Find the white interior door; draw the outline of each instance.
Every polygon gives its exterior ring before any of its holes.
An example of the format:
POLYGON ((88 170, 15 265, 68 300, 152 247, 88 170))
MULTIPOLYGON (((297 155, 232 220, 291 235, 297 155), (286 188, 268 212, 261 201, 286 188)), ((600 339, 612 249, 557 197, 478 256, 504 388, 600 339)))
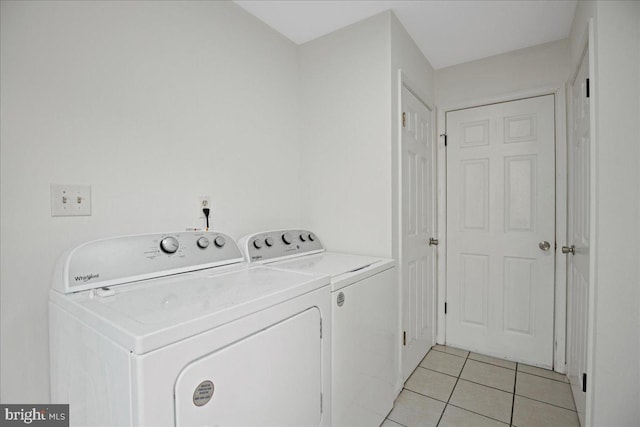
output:
POLYGON ((582 425, 585 421, 586 394, 584 390, 584 377, 587 367, 587 328, 589 293, 589 239, 590 221, 589 217, 590 189, 590 100, 587 96, 588 65, 588 55, 585 55, 571 88, 572 118, 568 157, 569 164, 568 183, 569 215, 568 227, 569 237, 568 241, 569 245, 564 251, 569 250, 567 267, 568 275, 567 350, 568 375, 570 380, 577 411, 582 425))
POLYGON ((447 290, 446 343, 486 354, 550 368, 553 364, 555 208, 555 142, 554 95, 548 95, 449 112, 446 113, 447 144, 447 290))
POLYGON ((436 211, 435 198, 436 193, 435 170, 436 154, 435 149, 432 111, 406 88, 402 87, 402 99, 403 121, 401 148, 401 231, 400 278, 402 286, 403 339, 402 358, 402 376, 405 381, 417 366, 434 342, 435 330, 435 310, 436 246, 429 243, 431 238, 435 238, 436 211))

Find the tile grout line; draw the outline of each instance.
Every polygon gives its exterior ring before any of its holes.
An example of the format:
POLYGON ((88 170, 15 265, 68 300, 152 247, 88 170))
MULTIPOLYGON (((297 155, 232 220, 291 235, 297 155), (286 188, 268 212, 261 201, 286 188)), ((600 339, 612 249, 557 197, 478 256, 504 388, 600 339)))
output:
MULTIPOLYGON (((461 378, 462 369, 458 376, 454 376, 450 374, 430 368, 422 366, 418 366, 419 368, 447 376, 453 378, 459 379, 468 382, 485 387, 489 388, 506 393, 510 393, 510 391, 498 388, 493 386, 478 382, 465 378, 461 378)), ((503 368, 506 369, 515 373, 515 371, 507 368, 503 368)), ((463 370, 466 365, 466 360, 462 368, 463 370)), ((467 359, 471 361, 476 361, 473 359, 467 359)), ((433 398, 436 400, 442 401, 443 400, 433 398)), ((496 367, 498 365, 490 365, 496 367)), ((432 398, 431 396, 423 395, 432 398)), ((406 389, 406 386, 402 387, 406 389)), ((421 395, 422 393, 417 392, 421 395)))
POLYGON ((533 398, 528 396, 516 394, 516 396, 531 400, 535 402, 542 403, 557 408, 566 410, 572 412, 576 412, 577 414, 577 410, 570 409, 565 407, 561 406, 551 403, 533 398))
MULTIPOLYGON (((385 420, 388 420, 403 427, 409 427, 401 423, 390 418, 389 417, 395 406, 395 400, 391 411, 386 415, 385 420)), ((406 389, 403 385, 401 392, 399 393, 401 393, 406 390, 412 392, 414 391, 406 389)), ((399 398, 399 395, 398 396, 399 398)), ((384 424, 384 421, 383 422, 384 424)))
POLYGON ((458 378, 458 376, 456 376, 440 371, 430 368, 422 366, 417 366, 420 368, 433 372, 448 376, 449 377, 454 378, 458 378))
POLYGON ((439 425, 443 417, 448 405, 460 379, 460 377, 465 366, 467 361, 469 360, 469 355, 472 353, 470 352, 469 351, 460 370, 457 377, 456 382, 453 387, 445 405, 443 409, 436 425, 436 427, 439 425))
POLYGON ((447 404, 447 401, 442 400, 428 395, 422 393, 405 387, 403 387, 403 390, 425 397, 431 400, 435 400, 435 401, 447 404))
MULTIPOLYGON (((471 361, 488 365, 495 367, 500 367, 498 368, 506 369, 511 371, 515 371, 515 368, 510 368, 500 365, 494 363, 488 362, 483 361, 470 358, 471 361)), ((515 363, 517 362, 512 362, 515 363)))
MULTIPOLYGON (((475 362, 487 364, 493 366, 499 367, 513 371, 516 371, 516 368, 509 368, 499 364, 476 359, 471 357, 471 351, 468 351, 468 356, 463 358, 471 360, 475 362)), ((566 384, 570 384, 570 382, 561 380, 538 374, 525 371, 519 371, 521 373, 546 379, 566 384)), ((451 353, 434 348, 431 349, 440 353, 458 357, 462 358, 464 357, 451 353)), ((518 362, 514 362, 506 359, 504 361, 513 363, 518 365, 523 363, 518 362)), ((547 371, 560 375, 564 375, 551 370, 550 370, 547 371)), ((526 365, 534 368, 543 369, 547 370, 544 368, 539 368, 535 366, 531 365, 526 365)), ((499 358, 498 358, 498 360, 504 360, 499 358)), ((494 357, 492 356, 486 356, 489 357, 494 357)), ((483 354, 479 353, 475 353, 478 354, 483 354)))
MULTIPOLYGON (((552 378, 547 377, 545 376, 532 373, 524 371, 519 371, 520 373, 537 377, 546 379, 557 382, 570 385, 570 382, 568 382, 552 378)), ((552 372, 556 372, 554 371, 549 371, 552 372)))
POLYGON ((472 384, 478 385, 484 387, 494 390, 509 394, 512 394, 512 392, 502 389, 488 385, 474 381, 470 380, 466 378, 460 378, 460 380, 468 382, 472 384))
MULTIPOLYGON (((470 360, 476 362, 481 363, 495 367, 502 368, 514 372, 514 391, 512 394, 512 398, 511 419, 513 415, 513 410, 515 390, 515 384, 517 372, 517 362, 513 362, 516 364, 516 369, 512 369, 486 362, 476 360, 471 357, 471 352, 469 352, 458 375, 456 382, 454 386, 436 427, 441 421, 445 411, 448 406, 452 406, 457 408, 477 415, 489 419, 496 421, 502 424, 510 426, 511 423, 507 424, 502 421, 474 411, 449 403, 455 389, 461 380, 484 387, 505 393, 509 393, 508 391, 466 379, 460 378, 463 372, 467 362, 470 360)), ((434 372, 441 373, 441 372, 433 370, 434 372)), ((441 352, 447 354, 449 353, 441 352)))
MULTIPOLYGON (((570 409, 556 404, 540 400, 529 396, 517 394, 514 387, 514 401, 515 399, 515 395, 537 402, 549 405, 558 408, 577 413, 577 409, 574 401, 574 409, 570 409)), ((516 383, 517 381, 517 377, 519 373, 527 375, 535 376, 536 377, 558 382, 563 384, 567 384, 567 383, 549 378, 540 376, 523 371, 517 370, 516 373, 516 383)), ((518 362, 518 367, 520 365, 518 362)))
POLYGON ((434 346, 428 351, 432 351, 431 350, 446 354, 451 355, 465 359, 469 357, 469 354, 472 352, 465 350, 459 350, 468 353, 467 356, 461 356, 457 354, 445 351, 439 349, 434 346))
POLYGON ((506 425, 504 426, 509 426, 509 424, 508 424, 503 421, 474 411, 469 409, 467 409, 457 405, 449 403, 448 406, 451 406, 467 412, 472 413, 481 417, 496 421, 496 422, 506 425))
MULTIPOLYGON (((403 386, 403 390, 440 402, 447 404, 449 401, 442 400, 437 398, 409 388, 403 386)), ((467 382, 494 390, 504 393, 509 394, 514 394, 511 392, 507 391, 480 383, 468 380, 468 379, 459 378, 459 380, 467 382)), ((544 403, 549 405, 568 410, 570 409, 565 408, 542 401, 541 401, 525 396, 518 395, 519 397, 523 397, 537 402, 544 403)), ((462 407, 459 408, 472 412, 474 412, 470 410, 462 407)), ((486 415, 482 415, 488 418, 493 418, 486 415)), ((457 380, 455 385, 454 383, 454 389, 458 382, 457 380)), ((434 372, 439 373, 441 372, 435 371, 431 371, 434 372)), ((451 404, 453 406, 459 407, 458 406, 451 404)), ((449 376, 455 378, 457 377, 449 376)))
MULTIPOLYGON (((465 359, 465 362, 462 367, 457 377, 452 375, 424 367, 419 364, 413 372, 408 376, 410 377, 420 368, 433 372, 445 375, 449 377, 456 378, 456 385, 463 368, 470 353, 469 351, 466 358, 464 357, 440 351, 432 347, 428 350, 427 354, 432 350, 437 351, 440 353, 465 359)), ((410 392, 439 402, 445 403, 445 406, 442 411, 439 418, 438 423, 439 423, 443 415, 449 400, 450 400, 455 384, 446 402, 416 391, 406 388, 406 381, 402 388, 401 392, 404 391, 410 392)), ((391 421, 404 427, 408 427, 388 417, 388 415, 384 418, 391 421)), ((395 401, 394 404, 395 407, 395 401)))
MULTIPOLYGON (((577 409, 571 409, 551 403, 543 401, 527 396, 517 394, 516 391, 518 374, 520 373, 564 384, 571 384, 564 381, 557 379, 524 371, 520 369, 523 364, 519 362, 513 362, 515 365, 515 370, 504 366, 489 362, 475 359, 471 357, 472 352, 468 351, 466 357, 431 347, 427 353, 432 350, 442 354, 459 358, 464 359, 463 364, 457 376, 419 365, 417 367, 452 378, 457 378, 446 402, 419 392, 409 389, 403 386, 403 390, 440 402, 445 403, 444 407, 437 422, 436 427, 441 423, 448 405, 477 415, 489 419, 502 423, 502 421, 450 403, 453 394, 458 384, 463 380, 473 384, 493 389, 505 393, 509 393, 508 391, 466 379, 461 378, 462 373, 469 359, 470 360, 480 363, 509 370, 514 372, 514 382, 512 394, 512 403, 510 420, 509 425, 513 427, 513 420, 515 408, 515 397, 517 396, 554 407, 559 409, 563 409, 570 412, 577 413, 577 409)), ((404 427, 407 427, 393 420, 388 419, 404 427)))
POLYGON ((514 379, 513 391, 512 398, 512 402, 511 415, 509 425, 513 427, 513 419, 515 404, 516 388, 518 375, 518 371, 519 363, 516 362, 516 367, 514 379))

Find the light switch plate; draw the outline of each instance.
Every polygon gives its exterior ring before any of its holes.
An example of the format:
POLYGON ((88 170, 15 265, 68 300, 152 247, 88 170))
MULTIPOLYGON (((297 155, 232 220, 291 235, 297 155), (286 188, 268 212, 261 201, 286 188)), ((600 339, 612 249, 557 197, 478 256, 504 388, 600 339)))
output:
POLYGON ((91 185, 69 185, 51 184, 51 216, 91 216, 91 185))

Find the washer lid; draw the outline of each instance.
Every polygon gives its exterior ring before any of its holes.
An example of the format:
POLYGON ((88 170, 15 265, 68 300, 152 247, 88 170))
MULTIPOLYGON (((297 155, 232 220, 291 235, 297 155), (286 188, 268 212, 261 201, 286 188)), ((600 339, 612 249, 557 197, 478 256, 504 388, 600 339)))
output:
POLYGON ((269 267, 281 268, 294 271, 318 275, 328 275, 331 277, 332 289, 337 290, 349 284, 384 270, 391 268, 395 265, 395 261, 386 259, 357 255, 332 252, 324 252, 320 253, 267 264, 269 267))
POLYGON ((100 296, 93 291, 65 295, 52 290, 50 294, 51 302, 60 306, 94 328, 136 354, 142 354, 224 324, 325 286, 329 284, 330 278, 274 269, 263 266, 247 267, 243 265, 225 267, 143 281, 133 284, 118 286, 107 296, 100 296))

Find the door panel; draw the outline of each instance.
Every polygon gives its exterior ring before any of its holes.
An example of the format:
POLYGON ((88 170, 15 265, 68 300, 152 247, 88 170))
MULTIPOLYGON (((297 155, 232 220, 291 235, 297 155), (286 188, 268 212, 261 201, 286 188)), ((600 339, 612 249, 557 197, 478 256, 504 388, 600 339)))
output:
POLYGON ((454 111, 446 114, 447 140, 447 294, 446 344, 551 368, 553 361, 555 203, 555 150, 554 95, 544 96, 454 111), (550 248, 543 250, 538 244, 549 241, 550 248))
POLYGON ((401 148, 401 237, 400 276, 402 291, 404 343, 402 353, 402 376, 405 381, 417 366, 434 342, 435 326, 435 300, 436 252, 435 246, 429 246, 429 238, 436 238, 435 229, 436 212, 435 199, 435 162, 436 156, 432 125, 433 121, 432 112, 404 86, 402 93, 403 121, 401 148))
POLYGON ((589 238, 590 150, 590 100, 586 95, 586 84, 589 66, 586 54, 571 88, 572 116, 571 136, 569 142, 568 160, 569 164, 568 185, 569 213, 568 229, 569 235, 568 244, 575 246, 575 253, 567 256, 568 283, 567 336, 567 354, 568 374, 580 422, 584 425, 586 398, 583 388, 583 375, 587 368, 587 330, 589 275, 589 238))
POLYGON ((320 425, 322 418, 321 407, 322 377, 321 364, 320 311, 314 307, 289 318, 194 361, 185 367, 177 378, 174 388, 176 426, 210 425, 247 426, 251 425, 270 426, 305 426, 320 425))

